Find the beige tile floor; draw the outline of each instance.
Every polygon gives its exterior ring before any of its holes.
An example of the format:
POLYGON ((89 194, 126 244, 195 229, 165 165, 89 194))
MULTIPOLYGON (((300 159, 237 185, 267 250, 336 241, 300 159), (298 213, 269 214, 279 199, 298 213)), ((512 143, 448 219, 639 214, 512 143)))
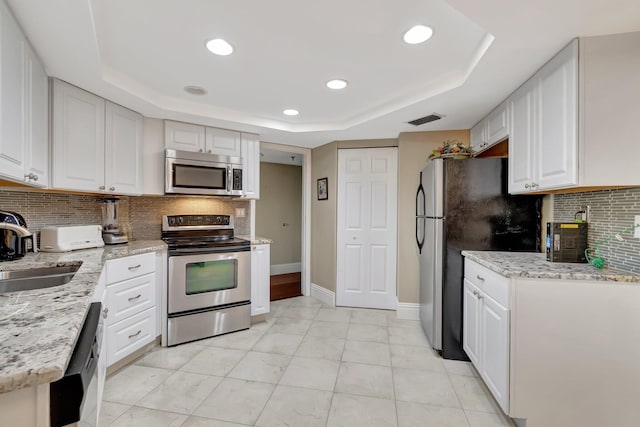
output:
POLYGON ((443 360, 430 349, 418 322, 396 319, 396 312, 327 307, 308 296, 273 302, 268 321, 244 331, 170 348, 156 348, 135 363, 118 372, 107 380, 101 416, 102 426, 173 427, 291 426, 296 427, 376 426, 465 427, 499 427, 514 426, 503 414, 469 363, 443 360))

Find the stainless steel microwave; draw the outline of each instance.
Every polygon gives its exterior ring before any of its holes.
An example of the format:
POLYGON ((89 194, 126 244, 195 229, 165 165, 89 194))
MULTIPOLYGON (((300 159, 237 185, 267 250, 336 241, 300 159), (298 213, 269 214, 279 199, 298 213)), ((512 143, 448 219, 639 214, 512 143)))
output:
POLYGON ((165 194, 184 194, 230 196, 243 196, 242 184, 243 178, 242 158, 202 153, 183 151, 172 149, 166 149, 165 156, 165 194))

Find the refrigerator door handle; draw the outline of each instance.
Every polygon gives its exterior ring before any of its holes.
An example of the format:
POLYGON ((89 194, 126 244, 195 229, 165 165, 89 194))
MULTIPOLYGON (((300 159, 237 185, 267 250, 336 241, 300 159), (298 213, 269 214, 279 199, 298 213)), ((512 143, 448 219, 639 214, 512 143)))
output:
POLYGON ((416 197, 416 216, 424 216, 426 207, 425 200, 425 193, 424 188, 422 184, 422 172, 420 172, 420 183, 417 190, 416 197), (420 213, 418 208, 419 204, 420 194, 422 194, 422 213, 421 211, 420 213))
POLYGON ((418 217, 416 217, 416 240, 419 251, 419 254, 421 254, 423 246, 424 246, 425 238, 425 232, 424 227, 423 225, 422 231, 422 235, 420 238, 419 233, 419 227, 418 225, 420 220, 424 221, 424 218, 418 217))

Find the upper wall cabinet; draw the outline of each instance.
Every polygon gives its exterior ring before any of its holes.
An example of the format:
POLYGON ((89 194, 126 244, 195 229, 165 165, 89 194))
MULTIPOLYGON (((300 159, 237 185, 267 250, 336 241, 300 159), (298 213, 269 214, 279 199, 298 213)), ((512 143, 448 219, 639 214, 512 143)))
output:
POLYGON ((640 87, 640 32, 576 39, 552 59, 508 99, 511 122, 509 135, 510 193, 554 191, 581 188, 601 188, 640 185, 640 174, 628 173, 636 168, 635 162, 640 156, 640 126, 636 123, 640 113, 640 100, 633 88, 640 87))
POLYGON ((260 145, 259 136, 255 134, 241 133, 241 150, 243 161, 243 185, 244 197, 250 199, 260 199, 260 145))
POLYGON ((114 104, 88 92, 58 80, 53 80, 53 122, 52 126, 53 188, 78 191, 99 192, 111 194, 140 194, 142 173, 141 162, 141 151, 143 119, 141 115, 114 104))
POLYGON ((191 124, 166 120, 165 123, 165 148, 169 148, 179 150, 190 151, 237 157, 241 157, 241 141, 240 132, 214 128, 191 124))
POLYGON ((471 130, 470 138, 471 142, 471 148, 477 153, 484 151, 508 137, 509 133, 509 126, 508 103, 506 101, 493 111, 484 119, 474 126, 471 130))
POLYGON ((14 181, 43 187, 47 187, 49 176, 48 165, 49 161, 48 146, 48 97, 47 76, 37 56, 30 46, 5 3, 0 1, 0 91, 1 95, 0 108, 0 177, 14 181))

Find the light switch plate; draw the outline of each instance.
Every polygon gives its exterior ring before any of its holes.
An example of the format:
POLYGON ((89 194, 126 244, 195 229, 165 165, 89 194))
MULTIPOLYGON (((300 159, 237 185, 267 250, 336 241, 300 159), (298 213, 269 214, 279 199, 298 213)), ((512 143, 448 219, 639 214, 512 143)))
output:
POLYGON ((634 237, 636 238, 640 238, 640 215, 635 215, 634 225, 635 225, 634 233, 634 237))
POLYGON ((246 216, 246 212, 245 208, 235 208, 235 217, 238 218, 243 218, 246 216))

